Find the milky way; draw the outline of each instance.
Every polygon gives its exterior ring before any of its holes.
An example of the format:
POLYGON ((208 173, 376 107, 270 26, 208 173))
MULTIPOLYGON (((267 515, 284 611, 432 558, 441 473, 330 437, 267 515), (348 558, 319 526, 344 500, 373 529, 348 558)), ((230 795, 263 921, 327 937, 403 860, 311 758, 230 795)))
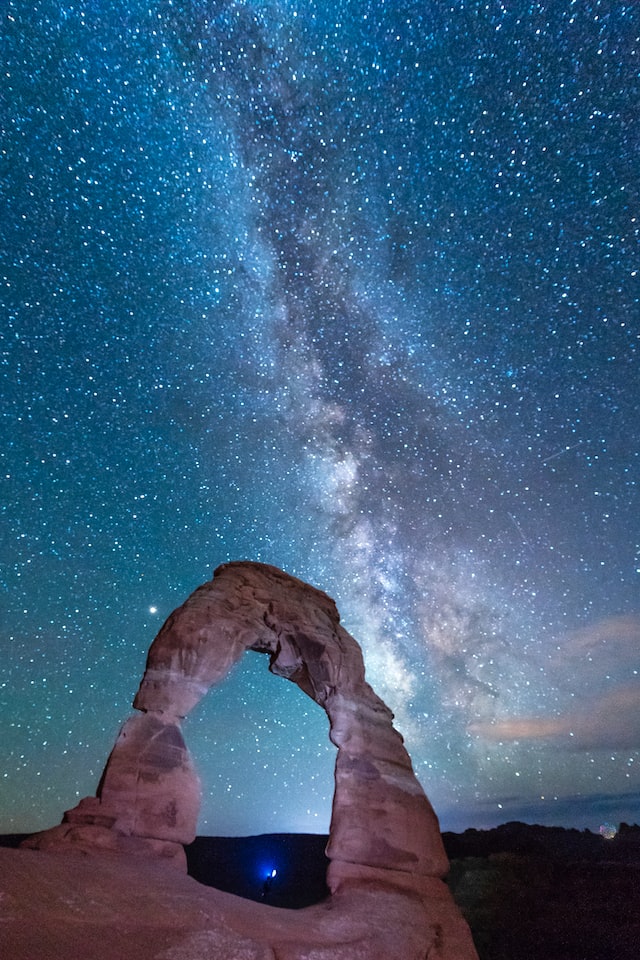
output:
MULTIPOLYGON (((4 735, 0 830, 31 830, 49 826, 95 786, 118 728, 128 715, 148 647, 164 618, 224 560, 250 559, 272 563, 328 591, 363 648, 370 682, 395 712, 417 771, 446 829, 493 825, 509 818, 597 828, 601 820, 640 820, 640 565, 639 194, 640 10, 637 4, 593 0, 534 2, 176 2, 9 2, 3 14, 2 170, 2 600, 0 700, 4 735)), ((267 674, 265 658, 249 655, 236 674, 206 698, 184 727, 203 781, 202 833, 327 830, 335 759, 324 713, 292 686, 267 674)))

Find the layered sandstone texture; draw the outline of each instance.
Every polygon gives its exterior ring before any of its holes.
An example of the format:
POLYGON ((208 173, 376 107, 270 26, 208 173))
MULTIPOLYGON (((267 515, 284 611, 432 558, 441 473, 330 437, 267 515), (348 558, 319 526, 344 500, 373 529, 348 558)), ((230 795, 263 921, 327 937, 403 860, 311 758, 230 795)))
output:
MULTIPOLYGON (((62 824, 27 841, 29 847, 54 850, 143 854, 149 862, 183 863, 183 845, 194 839, 200 799, 199 781, 182 736, 181 721, 248 649, 269 655, 269 671, 295 683, 326 711, 337 752, 333 808, 327 852, 330 862, 327 878, 331 896, 325 904, 293 912, 240 902, 245 931, 252 911, 267 911, 273 923, 260 922, 259 952, 245 955, 294 960, 348 957, 387 960, 466 960, 476 957, 470 935, 442 880, 448 866, 435 813, 416 778, 401 736, 393 727, 393 714, 367 684, 360 646, 341 625, 336 605, 326 594, 271 566, 249 562, 225 563, 169 617, 150 648, 145 672, 133 704, 137 711, 119 733, 96 794, 66 813, 62 824), (351 952, 336 952, 343 937, 351 952)), ((219 958, 245 956, 230 949, 210 954, 219 958)))

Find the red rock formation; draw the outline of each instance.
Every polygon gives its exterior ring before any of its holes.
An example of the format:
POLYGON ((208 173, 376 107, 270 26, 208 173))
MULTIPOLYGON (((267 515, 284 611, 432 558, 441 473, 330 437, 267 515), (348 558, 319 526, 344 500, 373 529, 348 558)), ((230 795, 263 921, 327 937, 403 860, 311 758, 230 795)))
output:
MULTIPOLYGON (((454 952, 428 953, 429 957, 471 958, 475 956, 468 932, 441 879, 448 867, 436 816, 415 776, 400 734, 393 728, 391 712, 366 682, 360 646, 341 625, 335 603, 324 593, 269 565, 238 561, 218 567, 212 580, 196 590, 167 620, 149 650, 146 669, 133 705, 139 712, 124 725, 105 768, 96 798, 88 798, 66 814, 62 825, 26 841, 31 848, 146 849, 151 854, 179 861, 181 845, 194 839, 199 805, 199 784, 180 731, 180 721, 248 649, 269 654, 271 672, 293 681, 328 714, 331 740, 338 748, 332 818, 327 853, 330 860, 327 882, 334 897, 350 892, 378 889, 402 898, 403 906, 422 904, 425 937, 445 917, 451 943, 459 943, 454 952), (442 917, 432 918, 435 903, 442 917)), ((414 954, 399 952, 407 960, 414 954)))

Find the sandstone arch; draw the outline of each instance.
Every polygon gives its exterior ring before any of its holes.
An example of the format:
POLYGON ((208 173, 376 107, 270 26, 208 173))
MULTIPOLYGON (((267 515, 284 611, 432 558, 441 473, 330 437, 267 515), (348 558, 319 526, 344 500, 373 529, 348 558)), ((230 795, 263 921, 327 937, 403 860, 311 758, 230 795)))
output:
MULTIPOLYGON (((315 932, 333 943, 330 953, 314 952, 313 957, 338 957, 335 927, 337 905, 348 901, 351 921, 374 888, 379 898, 392 898, 396 920, 389 919, 391 933, 398 922, 399 951, 369 942, 366 958, 475 957, 470 937, 441 880, 448 867, 435 814, 415 775, 401 736, 393 726, 391 712, 366 682, 360 646, 341 625, 336 605, 325 593, 269 565, 238 561, 218 567, 212 580, 197 589, 166 621, 149 650, 145 671, 133 704, 137 712, 124 724, 107 762, 96 797, 86 798, 73 810, 66 812, 62 825, 33 837, 27 844, 44 849, 65 847, 122 852, 136 851, 182 863, 183 845, 194 839, 200 799, 199 781, 181 732, 181 722, 212 686, 220 682, 247 649, 268 654, 270 671, 293 682, 325 710, 329 719, 331 740, 337 748, 334 797, 327 854, 330 862, 326 881, 332 894, 331 932, 315 932), (425 938, 431 948, 416 953, 409 947, 409 928, 425 938), (448 947, 443 946, 442 923, 448 931, 448 947), (414 919, 407 927, 407 910, 414 919)), ((313 954, 280 952, 273 956, 307 957, 313 954)), ((311 916, 317 907, 296 912, 311 916)))

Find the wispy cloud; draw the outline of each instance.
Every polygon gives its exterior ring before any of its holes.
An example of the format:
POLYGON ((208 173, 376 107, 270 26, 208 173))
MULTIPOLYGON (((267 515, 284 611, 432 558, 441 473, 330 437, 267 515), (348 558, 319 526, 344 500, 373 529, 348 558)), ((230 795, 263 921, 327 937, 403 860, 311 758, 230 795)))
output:
POLYGON ((548 661, 552 669, 569 680, 577 674, 578 685, 582 685, 584 677, 593 683, 615 677, 621 681, 640 670, 640 615, 626 615, 606 618, 565 634, 558 639, 555 649, 551 651, 548 661))
POLYGON ((619 686, 583 705, 579 709, 557 717, 516 717, 470 724, 469 730, 471 734, 492 741, 548 740, 563 744, 573 750, 616 749, 638 749, 640 745, 640 681, 619 686))
POLYGON ((552 825, 569 824, 579 828, 587 826, 591 829, 596 829, 600 821, 608 819, 615 821, 637 822, 637 814, 640 804, 640 794, 637 790, 626 792, 583 794, 566 794, 534 800, 523 797, 503 796, 499 797, 500 805, 496 810, 496 800, 484 804, 478 803, 475 813, 470 810, 466 811, 462 819, 463 823, 475 819, 487 827, 511 820, 520 820, 526 822, 552 825))

